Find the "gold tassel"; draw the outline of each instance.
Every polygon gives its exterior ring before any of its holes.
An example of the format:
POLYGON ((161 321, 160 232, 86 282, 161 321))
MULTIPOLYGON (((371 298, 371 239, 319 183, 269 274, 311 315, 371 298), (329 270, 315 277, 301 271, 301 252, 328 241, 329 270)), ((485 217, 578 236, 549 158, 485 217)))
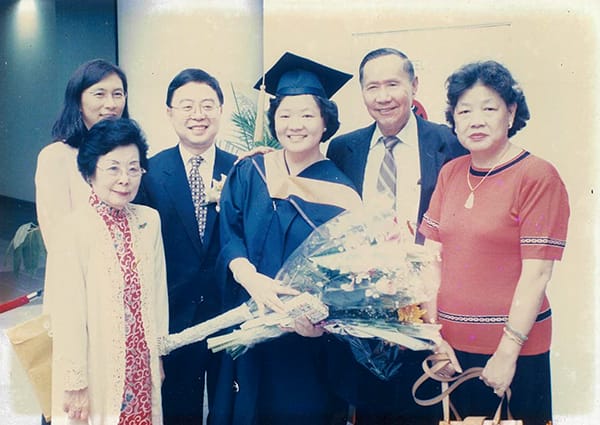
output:
POLYGON ((255 128, 253 141, 254 141, 255 146, 263 141, 264 113, 265 115, 265 94, 264 75, 263 77, 263 82, 260 87, 258 100, 257 103, 257 107, 255 123, 255 128))

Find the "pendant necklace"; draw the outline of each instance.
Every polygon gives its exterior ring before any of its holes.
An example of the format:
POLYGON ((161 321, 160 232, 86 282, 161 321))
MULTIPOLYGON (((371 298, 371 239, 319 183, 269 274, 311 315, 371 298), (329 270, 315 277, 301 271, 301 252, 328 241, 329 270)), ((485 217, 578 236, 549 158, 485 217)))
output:
POLYGON ((470 171, 472 164, 471 162, 467 168, 467 182, 470 192, 464 204, 464 208, 468 209, 472 209, 474 204, 474 193, 492 172, 502 161, 507 152, 510 150, 510 144, 508 144, 506 149, 500 157, 499 159, 489 170, 477 184, 473 187, 470 181, 470 171))

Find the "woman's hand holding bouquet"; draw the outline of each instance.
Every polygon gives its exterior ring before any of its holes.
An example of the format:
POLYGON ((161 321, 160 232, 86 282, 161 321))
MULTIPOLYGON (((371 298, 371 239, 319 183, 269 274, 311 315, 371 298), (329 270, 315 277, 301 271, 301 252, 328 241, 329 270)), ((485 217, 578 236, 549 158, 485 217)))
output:
POLYGON ((298 291, 288 286, 284 286, 279 282, 261 273, 257 272, 255 267, 245 258, 240 257, 231 261, 230 268, 233 273, 234 279, 244 287, 256 304, 259 315, 264 315, 265 311, 265 306, 269 310, 285 315, 285 307, 278 295, 299 295, 298 291))
MULTIPOLYGON (((279 336, 293 328, 301 335, 316 336, 324 329, 349 343, 357 360, 382 379, 388 379, 400 368, 397 353, 406 348, 415 350, 434 349, 441 341, 438 324, 423 323, 422 317, 426 312, 419 306, 435 297, 437 290, 437 279, 433 278, 434 267, 430 267, 437 259, 437 253, 414 244, 414 236, 409 233, 405 222, 397 219, 392 211, 365 210, 348 211, 317 228, 288 258, 274 279, 262 275, 245 259, 240 259, 232 268, 236 280, 242 284, 253 298, 249 302, 218 317, 214 324, 224 327, 212 329, 212 333, 241 322, 240 328, 228 334, 208 339, 208 346, 214 351, 226 350, 234 357, 241 355, 253 345, 279 336)), ((204 329, 196 333, 198 337, 206 338, 206 322, 196 326, 204 329)))

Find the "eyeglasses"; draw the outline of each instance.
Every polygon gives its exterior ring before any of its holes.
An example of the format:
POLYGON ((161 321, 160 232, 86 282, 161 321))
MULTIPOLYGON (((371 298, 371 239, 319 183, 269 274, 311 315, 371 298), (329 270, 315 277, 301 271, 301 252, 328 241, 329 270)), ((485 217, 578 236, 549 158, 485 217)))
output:
POLYGON ((214 102, 210 101, 205 101, 199 103, 187 102, 183 102, 178 106, 171 106, 171 108, 180 111, 188 116, 193 114, 197 110, 207 115, 213 115, 220 108, 214 102))
POLYGON ((124 171, 127 175, 127 176, 135 178, 135 177, 139 177, 145 173, 147 173, 145 169, 139 166, 129 166, 125 171, 120 167, 116 165, 114 165, 104 168, 97 166, 96 168, 104 172, 110 176, 117 177, 121 176, 124 171))

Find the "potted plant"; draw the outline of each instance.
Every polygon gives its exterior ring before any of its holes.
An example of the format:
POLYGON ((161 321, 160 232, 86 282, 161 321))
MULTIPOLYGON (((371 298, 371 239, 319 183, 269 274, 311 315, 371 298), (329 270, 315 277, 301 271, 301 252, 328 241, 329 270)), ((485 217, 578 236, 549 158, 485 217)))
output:
MULTIPOLYGON (((271 136, 266 122, 263 118, 263 113, 262 109, 260 119, 257 120, 257 104, 244 95, 238 95, 232 86, 233 97, 235 102, 236 108, 232 114, 231 118, 236 130, 235 135, 236 141, 227 140, 223 142, 224 144, 223 148, 234 153, 249 151, 259 146, 266 146, 277 150, 281 147, 278 141, 271 136), (262 126, 262 131, 256 131, 256 124, 258 120, 260 126, 262 126)), ((263 98, 259 96, 259 103, 261 103, 263 98)))
POLYGON ((20 226, 17 230, 13 238, 9 243, 5 257, 5 266, 8 261, 8 257, 12 256, 13 266, 13 271, 17 277, 22 267, 27 273, 33 275, 38 269, 41 261, 45 260, 46 251, 39 226, 32 222, 30 222, 20 226))

